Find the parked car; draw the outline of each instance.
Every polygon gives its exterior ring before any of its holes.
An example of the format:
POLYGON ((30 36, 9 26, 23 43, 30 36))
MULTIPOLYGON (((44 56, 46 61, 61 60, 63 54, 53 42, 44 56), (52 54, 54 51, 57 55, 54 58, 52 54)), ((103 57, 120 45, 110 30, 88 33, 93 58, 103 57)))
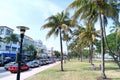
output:
POLYGON ((40 59, 40 60, 42 63, 42 65, 46 65, 47 64, 46 59, 40 59))
MULTIPOLYGON (((10 66, 8 69, 11 73, 16 73, 18 70, 18 64, 17 63, 15 64, 10 66)), ((25 63, 21 63, 20 67, 21 71, 29 70, 29 65, 28 67, 25 63)))
POLYGON ((8 70, 9 67, 17 63, 15 62, 11 62, 9 63, 8 63, 4 65, 4 69, 8 70))
POLYGON ((26 64, 31 68, 38 67, 39 67, 39 63, 35 61, 31 61, 26 64))

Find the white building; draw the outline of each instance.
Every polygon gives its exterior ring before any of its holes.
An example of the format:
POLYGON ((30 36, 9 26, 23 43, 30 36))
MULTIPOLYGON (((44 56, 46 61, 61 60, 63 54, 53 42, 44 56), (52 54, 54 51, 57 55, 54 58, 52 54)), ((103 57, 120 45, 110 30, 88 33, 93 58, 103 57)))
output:
POLYGON ((46 58, 48 56, 47 53, 47 48, 45 44, 44 46, 41 40, 36 40, 35 42, 34 40, 34 44, 38 53, 38 56, 41 57, 46 58), (44 50, 43 51, 41 54, 40 50, 44 50))
POLYGON ((49 57, 53 57, 54 56, 53 51, 53 47, 49 48, 51 49, 47 49, 47 53, 49 57))
POLYGON ((43 49, 43 44, 41 40, 35 40, 34 43, 35 46, 37 51, 40 51, 38 50, 43 49))
MULTIPOLYGON (((11 44, 3 42, 0 42, 0 54, 4 54, 4 56, 6 56, 15 57, 15 56, 19 49, 19 43, 13 43, 11 44)), ((0 38, 2 39, 6 37, 9 37, 12 33, 13 35, 13 32, 14 30, 6 26, 0 26, 0 38)))

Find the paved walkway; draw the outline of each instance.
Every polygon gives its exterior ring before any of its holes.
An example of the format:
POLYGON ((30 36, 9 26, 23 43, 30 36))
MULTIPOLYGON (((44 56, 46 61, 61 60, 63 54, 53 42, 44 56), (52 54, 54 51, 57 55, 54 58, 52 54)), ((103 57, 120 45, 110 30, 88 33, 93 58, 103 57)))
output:
MULTIPOLYGON (((43 66, 37 68, 31 69, 30 67, 30 70, 23 72, 21 72, 20 76, 20 80, 23 80, 31 76, 35 75, 35 74, 47 69, 60 63, 61 62, 57 62, 55 63, 43 66)), ((2 78, 0 78, 0 80, 16 80, 16 74, 17 76, 16 72, 14 75, 14 73, 9 76, 2 78)))

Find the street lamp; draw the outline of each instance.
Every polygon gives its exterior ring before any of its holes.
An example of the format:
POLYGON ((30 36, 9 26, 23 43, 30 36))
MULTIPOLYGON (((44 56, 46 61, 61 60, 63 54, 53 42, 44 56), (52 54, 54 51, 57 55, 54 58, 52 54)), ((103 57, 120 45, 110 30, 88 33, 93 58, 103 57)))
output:
POLYGON ((17 26, 17 27, 20 31, 21 42, 20 43, 20 51, 21 52, 17 53, 17 61, 18 65, 17 78, 16 80, 20 80, 20 71, 21 59, 22 49, 22 45, 25 31, 28 30, 29 30, 29 28, 24 26, 17 26))

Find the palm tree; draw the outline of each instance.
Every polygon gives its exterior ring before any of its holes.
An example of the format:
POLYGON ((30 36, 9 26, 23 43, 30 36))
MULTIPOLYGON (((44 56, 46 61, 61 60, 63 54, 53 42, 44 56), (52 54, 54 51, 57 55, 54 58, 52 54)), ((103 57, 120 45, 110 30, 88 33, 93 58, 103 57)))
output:
POLYGON ((12 48, 11 49, 12 43, 15 43, 19 41, 18 36, 17 38, 16 34, 11 34, 10 36, 6 37, 3 39, 5 43, 6 42, 8 44, 10 44, 9 54, 10 53, 12 48))
POLYGON ((55 15, 53 15, 47 18, 48 22, 42 26, 43 29, 48 28, 50 29, 46 37, 47 38, 49 38, 51 35, 58 36, 59 33, 60 40, 61 54, 61 71, 65 71, 63 69, 63 55, 62 40, 62 33, 71 32, 71 29, 70 28, 75 26, 76 22, 73 20, 69 18, 69 14, 67 12, 65 13, 66 12, 63 12, 59 13, 55 15))
POLYGON ((99 17, 100 21, 99 19, 100 23, 101 37, 101 57, 102 55, 101 64, 101 72, 102 72, 101 74, 102 78, 106 78, 104 64, 105 66, 104 61, 104 56, 105 52, 104 45, 104 30, 105 32, 104 27, 103 25, 107 24, 107 18, 111 18, 115 21, 117 22, 118 20, 118 15, 119 17, 118 12, 119 11, 118 7, 119 9, 118 5, 117 0, 76 0, 74 1, 67 7, 71 8, 75 8, 75 11, 73 17, 74 19, 78 19, 80 16, 80 19, 84 19, 85 21, 85 19, 91 21, 89 22, 93 22, 95 23, 98 19, 99 17))
POLYGON ((72 42, 76 42, 76 45, 75 46, 77 50, 79 53, 79 57, 77 57, 81 59, 81 63, 82 62, 82 58, 83 54, 82 55, 82 50, 84 47, 84 45, 81 45, 80 40, 81 42, 81 37, 80 39, 79 35, 86 30, 85 29, 82 25, 77 25, 77 28, 73 31, 74 41, 72 42))
POLYGON ((86 47, 89 46, 89 53, 90 57, 89 62, 92 64, 93 48, 93 45, 95 41, 96 37, 100 36, 99 35, 100 30, 99 32, 99 30, 95 30, 94 25, 93 24, 89 22, 89 23, 86 24, 86 27, 84 32, 83 32, 79 35, 80 37, 80 41, 81 45, 83 41, 87 44, 83 45, 86 47), (81 41, 82 41, 82 42, 81 43, 81 41))
POLYGON ((37 53, 35 48, 34 45, 29 45, 26 49, 26 51, 28 51, 31 59, 33 60, 34 58, 35 60, 36 54, 37 53))

